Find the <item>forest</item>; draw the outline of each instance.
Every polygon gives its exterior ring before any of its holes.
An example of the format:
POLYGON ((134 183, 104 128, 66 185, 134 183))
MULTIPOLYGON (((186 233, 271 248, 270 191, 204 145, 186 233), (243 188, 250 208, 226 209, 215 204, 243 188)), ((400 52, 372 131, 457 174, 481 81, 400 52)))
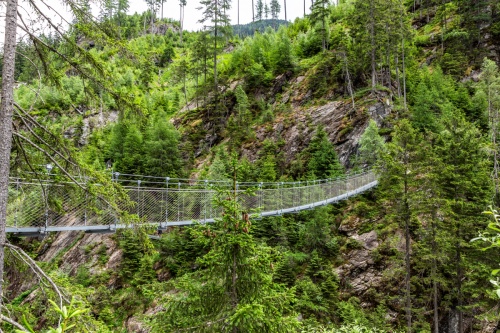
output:
POLYGON ((129 0, 104 0, 97 5, 87 0, 61 0, 72 16, 63 26, 57 22, 68 13, 58 13, 43 1, 5 0, 1 5, 5 7, 5 41, 1 50, 0 165, 0 332, 271 332, 338 333, 427 332, 437 333, 496 332, 500 329, 500 216, 497 211, 500 201, 500 2, 493 0, 373 0, 251 1, 253 22, 236 22, 228 14, 232 6, 250 10, 250 1, 199 0, 198 18, 205 28, 199 31, 186 31, 183 21, 186 0, 179 1, 179 17, 164 18, 164 0, 148 0, 146 12, 129 14, 129 0), (132 204, 120 184, 150 177, 226 181, 235 189, 218 188, 212 206, 224 212, 215 222, 157 229, 121 207, 132 204), (369 169, 377 175, 378 185, 373 189, 343 201, 294 214, 254 219, 243 210, 236 189, 239 182, 307 182, 319 179, 342 179, 369 169), (129 226, 110 234, 69 231, 27 235, 5 232, 16 218, 31 226, 67 210, 56 184, 66 196, 84 197, 89 210, 98 216, 103 201, 113 210, 114 218, 129 226), (25 191, 20 202, 19 180, 33 184, 54 183, 51 194, 25 191), (29 218, 16 215, 20 208, 39 194, 46 199, 29 218), (291 21, 285 10, 304 5, 304 15, 291 21))

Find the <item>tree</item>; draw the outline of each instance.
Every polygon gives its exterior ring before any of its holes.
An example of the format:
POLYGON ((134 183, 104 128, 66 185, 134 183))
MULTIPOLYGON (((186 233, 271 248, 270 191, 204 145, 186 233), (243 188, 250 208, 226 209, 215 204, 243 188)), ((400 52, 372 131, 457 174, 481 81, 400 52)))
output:
POLYGON ((190 73, 190 61, 189 57, 185 54, 181 55, 180 59, 177 60, 174 67, 174 82, 181 82, 183 85, 183 89, 182 87, 184 98, 185 96, 185 102, 187 106, 188 104, 187 91, 187 85, 186 83, 188 74, 190 73))
MULTIPOLYGON (((126 99, 114 91, 113 84, 107 79, 111 76, 101 62, 83 47, 77 43, 77 39, 73 38, 39 8, 37 1, 29 1, 29 7, 40 20, 44 22, 45 28, 55 35, 65 47, 61 48, 56 44, 32 31, 32 27, 23 19, 23 11, 18 12, 18 0, 10 0, 6 2, 5 25, 5 39, 3 47, 3 62, 1 99, 0 106, 0 281, 4 282, 4 252, 7 245, 5 231, 7 212, 7 202, 12 143, 14 136, 16 148, 26 152, 25 146, 29 146, 45 159, 57 167, 64 176, 75 184, 80 184, 71 173, 89 174, 93 171, 74 158, 75 149, 68 145, 58 134, 52 133, 38 121, 29 115, 29 112, 13 100, 16 39, 17 26, 29 37, 29 41, 35 45, 37 51, 38 59, 43 66, 46 82, 57 83, 59 77, 52 66, 47 66, 48 62, 58 63, 69 72, 79 74, 89 82, 90 89, 86 90, 89 98, 98 98, 98 90, 105 91, 114 97, 125 108, 130 106, 126 99), (30 121, 31 125, 26 126, 26 133, 13 129, 13 114, 21 121, 30 121), (37 134, 36 130, 47 134, 41 135, 37 134), (50 137, 50 140, 44 140, 44 136, 50 137), (100 88, 92 90, 92 86, 100 88), (18 16, 22 19, 17 20, 18 16)), ((73 13, 75 22, 82 28, 82 37, 116 46, 113 39, 104 33, 106 29, 98 22, 92 20, 85 8, 81 8, 78 1, 63 1, 69 10, 73 13)), ((104 185, 99 191, 109 191, 108 196, 102 199, 108 202, 112 199, 113 191, 104 185)), ((0 283, 0 297, 3 297, 3 287, 4 283, 0 283)), ((31 166, 29 156, 25 155, 26 163, 31 166)), ((54 11, 55 15, 66 17, 66 13, 62 14, 54 11)), ((86 193, 90 192, 90 188, 85 188, 86 193)))
POLYGON ((363 133, 359 141, 359 149, 360 159, 361 163, 365 163, 371 166, 375 165, 376 163, 385 152, 385 148, 384 139, 379 135, 378 131, 378 127, 376 123, 373 119, 370 119, 368 126, 363 133))
POLYGON ((183 276, 174 281, 175 293, 164 293, 164 311, 157 314, 153 324, 153 331, 161 332, 175 330, 184 330, 196 332, 250 332, 255 333, 264 331, 273 332, 290 332, 295 330, 299 324, 291 308, 294 297, 290 289, 280 287, 272 282, 272 259, 270 248, 255 241, 251 232, 252 227, 247 212, 242 212, 236 191, 218 193, 215 204, 223 210, 223 217, 210 226, 200 226, 195 230, 199 237, 203 237, 209 248, 208 253, 198 260, 201 269, 183 276))
POLYGON ((439 172, 436 181, 441 189, 441 197, 446 200, 449 207, 449 214, 445 215, 447 233, 452 236, 450 251, 446 254, 450 259, 450 272, 454 282, 452 291, 449 296, 452 306, 456 308, 458 315, 458 333, 464 332, 464 315, 469 308, 473 314, 473 291, 472 286, 481 282, 472 280, 467 272, 480 270, 483 262, 488 259, 477 248, 475 244, 471 244, 470 240, 478 234, 484 224, 477 218, 483 210, 490 202, 492 191, 492 185, 489 176, 489 164, 488 157, 484 149, 485 143, 484 138, 476 127, 464 119, 463 115, 458 113, 444 117, 443 122, 444 129, 436 141, 435 148, 436 154, 441 157, 443 167, 439 172))
POLYGON ((271 0, 270 5, 271 18, 274 20, 276 20, 279 18, 279 14, 281 9, 281 7, 278 1, 279 0, 271 0))
MULTIPOLYGON (((217 55, 219 51, 217 39, 222 38, 227 38, 231 33, 230 21, 229 17, 226 13, 231 7, 231 0, 203 0, 199 3, 204 6, 203 15, 202 19, 199 22, 205 25, 205 30, 212 32, 213 36, 214 49, 213 50, 213 63, 214 81, 215 103, 217 109, 218 86, 217 75, 217 55)), ((203 7, 199 8, 203 10, 203 7)))
POLYGON ((324 179, 333 177, 340 177, 343 173, 343 168, 339 161, 333 145, 329 140, 326 132, 323 127, 319 127, 309 145, 308 150, 310 157, 308 164, 308 168, 312 178, 324 179))
POLYGON ((410 28, 405 9, 401 0, 392 0, 388 1, 378 0, 364 0, 355 2, 355 10, 351 13, 352 31, 352 35, 356 41, 354 47, 359 55, 363 57, 363 64, 370 65, 365 70, 370 72, 372 90, 374 90, 377 84, 385 84, 389 87, 391 71, 391 66, 395 66, 398 72, 400 63, 396 60, 401 56, 402 60, 403 74, 403 80, 405 80, 405 66, 404 61, 405 41, 408 37, 410 28), (383 71, 379 73, 379 64, 383 64, 383 71))
POLYGON ((485 98, 487 110, 484 110, 488 117, 490 142, 491 142, 491 147, 490 152, 493 165, 492 180, 495 187, 495 191, 498 201, 499 193, 499 187, 498 182, 500 170, 499 151, 500 147, 499 144, 500 116, 500 73, 495 62, 485 58, 482 65, 482 71, 476 94, 476 99, 485 98))
POLYGON ((144 160, 144 170, 146 174, 160 176, 183 177, 183 165, 180 154, 179 147, 179 134, 175 128, 167 120, 166 115, 160 113, 156 117, 152 119, 151 123, 146 131, 144 145, 145 149, 143 158, 144 160))
POLYGON ((117 10, 118 4, 115 0, 104 0, 103 5, 101 9, 100 15, 101 20, 112 20, 114 16, 115 10, 117 10))
POLYGON ((264 5, 263 0, 257 0, 256 7, 256 17, 257 21, 259 21, 263 19, 264 15, 264 5))
POLYGON ((256 21, 255 20, 255 9, 254 0, 252 0, 252 22, 256 21))
POLYGON ((117 18, 119 27, 121 27, 122 23, 122 19, 124 15, 125 16, 129 8, 129 0, 118 0, 117 9, 117 18))
POLYGON ((404 282, 405 298, 406 325, 408 333, 412 333, 412 306, 411 283, 411 225, 419 209, 419 189, 421 186, 419 176, 422 165, 423 155, 420 149, 423 140, 407 120, 403 120, 395 129, 393 135, 392 142, 387 145, 387 152, 381 165, 380 174, 380 184, 387 196, 394 204, 392 213, 396 220, 400 222, 400 228, 404 230, 405 246, 404 255, 405 277, 404 282))
MULTIPOLYGON (((183 38, 183 29, 184 15, 184 11, 185 7, 187 4, 187 0, 179 0, 180 12, 180 41, 182 44, 183 38)), ((162 4, 163 6, 163 1, 162 4)))
MULTIPOLYGON (((15 60, 16 40, 17 18, 17 0, 9 0, 6 2, 5 37, 3 51, 2 86, 1 90, 0 103, 0 281, 4 282, 4 256, 6 237, 5 231, 7 218, 7 207, 10 166, 10 156, 12 144, 13 127, 12 122, 14 110, 14 102, 13 98, 14 80, 15 60)), ((0 283, 0 297, 3 297, 3 283, 0 283)))
POLYGON ((314 27, 318 30, 322 37, 322 46, 324 52, 328 46, 326 44, 328 32, 327 24, 327 20, 329 16, 329 0, 315 0, 311 8, 310 18, 314 27))

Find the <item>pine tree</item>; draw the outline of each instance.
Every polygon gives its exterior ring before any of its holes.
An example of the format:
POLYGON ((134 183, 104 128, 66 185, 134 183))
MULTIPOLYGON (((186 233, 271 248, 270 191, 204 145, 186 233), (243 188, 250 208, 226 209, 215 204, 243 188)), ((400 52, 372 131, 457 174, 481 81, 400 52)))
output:
POLYGON ((373 166, 385 152, 385 148, 384 139, 380 136, 378 131, 378 127, 376 123, 373 119, 370 119, 368 127, 366 128, 361 137, 359 143, 359 147, 360 161, 370 166, 373 166))
POLYGON ((217 110, 218 98, 217 61, 217 56, 219 52, 218 41, 220 39, 226 40, 231 34, 230 20, 227 13, 231 7, 231 0, 203 0, 199 3, 204 6, 199 9, 203 9, 202 18, 199 22, 204 24, 205 30, 213 35, 213 66, 214 82, 215 102, 215 106, 217 110))
POLYGON ((263 19, 264 15, 264 5, 263 0, 257 0, 256 7, 256 16, 255 16, 257 21, 259 21, 263 19))
POLYGON ((312 178, 324 179, 333 177, 333 178, 341 176, 343 173, 343 168, 338 159, 336 152, 323 127, 319 127, 309 145, 308 150, 310 157, 308 164, 308 168, 312 178))
POLYGON ((322 38, 322 48, 324 52, 327 47, 326 43, 328 35, 328 30, 327 23, 329 15, 329 0, 315 0, 311 8, 311 12, 310 17, 312 23, 315 28, 320 34, 322 38))
POLYGON ((186 330, 196 332, 292 332, 298 327, 297 315, 291 311, 291 303, 294 299, 293 294, 290 290, 277 287, 272 281, 272 262, 269 248, 256 242, 251 233, 251 224, 246 213, 241 212, 236 192, 225 192, 218 195, 215 204, 224 211, 223 217, 210 226, 198 228, 199 237, 204 237, 210 246, 209 252, 197 261, 203 268, 193 273, 187 274, 174 281, 175 293, 165 293, 165 311, 157 314, 154 323, 154 328, 158 331, 186 330))
POLYGON ((281 7, 278 1, 279 0, 271 0, 270 5, 271 17, 273 20, 277 20, 279 18, 279 14, 281 10, 281 7))
POLYGON ((393 208, 392 215, 396 220, 400 222, 400 227, 404 231, 405 243, 404 257, 405 269, 404 289, 405 293, 404 299, 407 325, 407 332, 412 332, 412 319, 411 270, 411 260, 412 256, 411 243, 411 225, 419 211, 420 207, 419 202, 419 189, 422 185, 419 176, 424 155, 421 149, 423 138, 415 130, 407 120, 403 120, 395 129, 393 135, 392 142, 387 145, 387 152, 381 165, 380 174, 380 184, 387 198, 393 202, 393 208))

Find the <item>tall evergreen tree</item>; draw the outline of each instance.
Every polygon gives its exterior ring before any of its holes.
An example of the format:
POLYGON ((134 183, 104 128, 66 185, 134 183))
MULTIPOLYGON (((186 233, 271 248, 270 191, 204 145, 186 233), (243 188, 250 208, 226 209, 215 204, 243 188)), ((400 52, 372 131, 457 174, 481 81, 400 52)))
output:
POLYGON ((324 179, 332 177, 340 177, 343 173, 343 168, 339 160, 333 145, 330 141, 323 127, 319 127, 309 145, 308 150, 310 157, 308 164, 308 169, 312 178, 324 179))
POLYGON ((380 176, 380 183, 386 198, 390 199, 394 204, 392 213, 392 217, 399 221, 401 229, 404 231, 405 245, 404 256, 405 269, 404 290, 404 299, 406 318, 406 325, 408 333, 412 332, 412 323, 413 319, 412 310, 411 279, 411 260, 412 256, 411 243, 411 225, 420 208, 419 203, 419 190, 422 185, 419 176, 422 167, 423 155, 421 148, 422 138, 413 128, 407 120, 403 120, 395 129, 393 135, 392 142, 387 145, 387 152, 381 165, 380 176))
POLYGON ((485 100, 486 110, 482 110, 487 114, 489 126, 489 133, 491 145, 490 153, 491 155, 493 167, 492 180, 495 187, 496 199, 498 201, 500 193, 498 181, 500 173, 500 140, 499 136, 500 126, 500 73, 497 65, 495 62, 485 58, 483 62, 480 80, 476 94, 476 102, 481 99, 485 100))
POLYGON ((279 288, 272 282, 272 256, 269 248, 255 241, 251 232, 251 224, 246 213, 242 212, 236 191, 221 193, 217 196, 216 205, 224 211, 223 217, 210 226, 197 228, 198 237, 204 237, 210 246, 208 253, 198 260, 202 269, 178 278, 174 283, 176 293, 165 293, 165 311, 157 314, 154 323, 157 331, 184 330, 194 332, 248 332, 255 333, 264 331, 271 332, 291 332, 298 328, 297 315, 290 310, 294 297, 290 289, 279 288))
POLYGON ((187 4, 187 0, 179 0, 180 12, 180 41, 182 44, 183 40, 183 31, 184 17, 184 13, 185 7, 187 4))
POLYGON ((481 263, 485 259, 478 250, 476 244, 471 244, 470 240, 484 227, 479 217, 484 208, 490 203, 492 188, 489 176, 489 166, 488 157, 484 149, 485 141, 481 134, 475 126, 469 123, 459 114, 452 114, 444 119, 444 130, 436 141, 436 154, 441 157, 444 167, 440 170, 437 181, 442 191, 441 197, 447 200, 450 213, 445 216, 447 233, 453 236, 452 241, 451 253, 447 253, 450 259, 450 268, 454 281, 450 297, 452 306, 458 314, 458 332, 463 333, 465 327, 464 314, 466 310, 475 307, 471 292, 471 285, 481 282, 471 280, 466 271, 470 265, 477 265, 475 270, 480 271, 481 263))
POLYGON ((384 140, 379 134, 378 130, 378 126, 374 120, 370 119, 369 125, 365 130, 362 135, 359 142, 359 149, 360 159, 361 163, 365 163, 371 166, 375 165, 377 161, 379 161, 385 152, 385 147, 384 140))
POLYGON ((279 18, 279 14, 281 10, 281 7, 278 0, 271 0, 270 5, 271 18, 274 20, 276 20, 279 18))
POLYGON ((264 15, 264 5, 263 0, 257 0, 257 2, 255 6, 256 10, 256 16, 255 16, 257 21, 259 21, 263 19, 264 15))
POLYGON ((216 102, 215 103, 217 108, 218 89, 217 68, 217 56, 220 48, 218 42, 219 39, 226 39, 231 33, 230 20, 227 12, 231 7, 231 0, 203 0, 199 3, 204 6, 199 9, 203 9, 203 18, 198 22, 204 24, 205 30, 211 32, 213 39, 213 62, 214 84, 214 89, 216 102))
POLYGON ((327 23, 329 15, 329 0, 315 0, 311 8, 311 13, 310 18, 312 22, 315 27, 319 32, 322 38, 322 46, 324 52, 327 47, 326 43, 328 35, 327 23))

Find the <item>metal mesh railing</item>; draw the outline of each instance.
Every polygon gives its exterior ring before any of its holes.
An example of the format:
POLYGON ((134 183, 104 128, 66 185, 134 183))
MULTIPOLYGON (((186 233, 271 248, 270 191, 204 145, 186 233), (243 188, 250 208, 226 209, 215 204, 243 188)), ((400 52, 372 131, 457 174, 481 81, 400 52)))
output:
MULTIPOLYGON (((42 230, 85 230, 94 226, 120 226, 121 222, 114 210, 103 200, 90 195, 78 186, 71 184, 60 184, 47 181, 27 182, 20 179, 12 179, 9 188, 7 231, 13 232, 26 228, 38 228, 42 230)), ((161 179, 151 177, 138 180, 128 178, 120 179, 115 175, 114 181, 121 182, 133 205, 119 205, 120 209, 137 216, 140 223, 158 224, 163 227, 174 225, 189 224, 193 221, 208 222, 221 216, 222 210, 212 204, 219 188, 231 189, 234 185, 228 182, 217 182, 185 180, 165 178, 161 179)), ((373 186, 376 182, 376 175, 370 171, 344 178, 308 181, 265 183, 236 183, 237 198, 245 211, 266 216, 274 215, 307 209, 322 205, 354 195, 373 186), (247 194, 249 188, 253 189, 253 195, 247 194)))

